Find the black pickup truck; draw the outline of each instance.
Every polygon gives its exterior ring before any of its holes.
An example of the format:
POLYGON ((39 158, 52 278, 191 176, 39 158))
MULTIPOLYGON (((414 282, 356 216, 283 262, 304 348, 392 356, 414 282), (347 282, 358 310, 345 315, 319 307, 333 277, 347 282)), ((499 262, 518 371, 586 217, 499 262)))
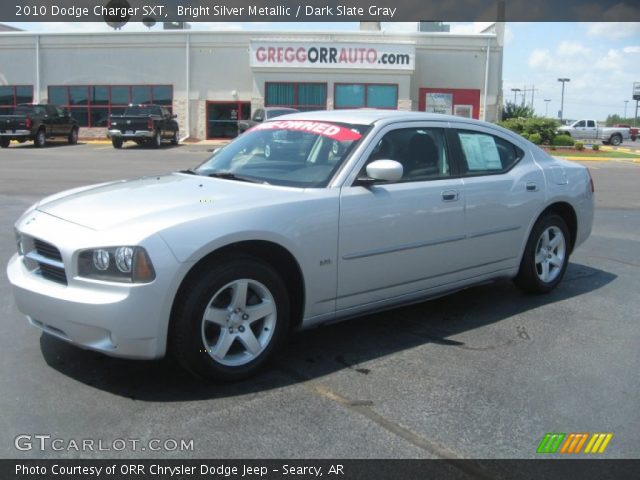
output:
POLYGON ((66 138, 69 144, 77 144, 79 128, 77 121, 71 117, 67 110, 50 104, 18 104, 11 115, 0 115, 0 147, 7 148, 12 139, 22 143, 28 140, 33 140, 36 147, 44 147, 48 138, 61 137, 66 138))
POLYGON ((176 145, 179 140, 179 128, 178 123, 175 119, 176 115, 172 114, 163 106, 147 104, 145 105, 129 105, 125 110, 123 115, 113 115, 109 116, 107 136, 111 139, 114 148, 121 148, 124 141, 131 140, 140 145, 147 144, 157 148, 161 146, 163 140, 170 140, 171 144, 176 145))

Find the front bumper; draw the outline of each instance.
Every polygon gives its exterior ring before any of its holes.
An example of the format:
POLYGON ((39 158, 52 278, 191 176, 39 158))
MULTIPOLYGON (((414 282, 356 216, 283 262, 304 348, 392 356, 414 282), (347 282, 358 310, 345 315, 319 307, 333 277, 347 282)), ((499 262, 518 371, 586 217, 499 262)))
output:
POLYGON ((110 138, 119 138, 124 140, 129 139, 148 139, 153 138, 155 133, 154 131, 140 130, 129 133, 126 132, 124 133, 120 130, 111 129, 113 130, 108 130, 107 135, 110 138))
POLYGON ((157 274, 155 281, 144 284, 135 284, 97 281, 78 277, 75 266, 78 250, 98 247, 99 233, 38 212, 29 216, 37 217, 37 221, 19 228, 23 235, 45 239, 60 249, 67 277, 67 285, 46 278, 19 254, 14 254, 7 267, 7 275, 11 284, 18 310, 27 316, 29 323, 40 330, 81 347, 117 357, 144 359, 160 358, 165 355, 167 331, 172 301, 177 287, 172 284, 181 265, 175 258, 162 239, 157 236, 150 237, 142 244, 149 254, 157 274), (54 232, 58 230, 48 236, 42 235, 43 231, 54 232))

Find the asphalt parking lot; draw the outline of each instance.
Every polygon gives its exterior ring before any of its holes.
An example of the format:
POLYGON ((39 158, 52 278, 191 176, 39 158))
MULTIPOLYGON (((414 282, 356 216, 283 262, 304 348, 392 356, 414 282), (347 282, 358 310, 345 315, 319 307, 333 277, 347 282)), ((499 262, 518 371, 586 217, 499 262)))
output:
MULTIPOLYGON (((640 445, 640 348, 640 189, 640 163, 617 161, 588 163, 596 185, 597 209, 593 235, 572 257, 564 282, 547 296, 526 296, 508 282, 476 287, 451 296, 294 335, 284 353, 270 370, 251 380, 231 385, 205 385, 191 379, 169 361, 138 362, 115 359, 79 349, 33 330, 15 307, 5 273, 0 275, 0 412, 0 456, 7 458, 128 458, 535 458, 538 444, 546 432, 611 432, 614 436, 603 457, 637 459, 640 445), (46 434, 66 440, 103 439, 107 445, 115 439, 194 439, 193 451, 135 451, 15 450, 14 439, 21 434, 46 434)), ((208 158, 207 147, 184 145, 156 150, 134 147, 116 151, 109 145, 56 145, 40 150, 25 144, 0 151, 0 262, 4 267, 15 250, 12 223, 30 204, 48 194, 79 185, 191 167, 208 158)))

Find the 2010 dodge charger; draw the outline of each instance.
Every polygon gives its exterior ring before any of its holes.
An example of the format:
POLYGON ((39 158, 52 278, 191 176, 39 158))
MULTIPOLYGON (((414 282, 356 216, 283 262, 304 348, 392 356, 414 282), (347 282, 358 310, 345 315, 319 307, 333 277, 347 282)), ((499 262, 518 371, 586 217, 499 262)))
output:
POLYGON ((363 110, 298 113, 260 124, 219 151, 194 170, 79 188, 46 198, 30 208, 16 223, 18 253, 9 261, 8 272, 18 307, 35 328, 78 345, 110 355, 131 358, 159 358, 170 352, 191 372, 206 378, 234 380, 254 373, 281 347, 289 331, 426 299, 492 279, 510 277, 526 292, 548 292, 562 280, 571 252, 589 236, 593 219, 593 184, 587 168, 551 157, 525 139, 494 125, 461 118, 410 112, 363 110))

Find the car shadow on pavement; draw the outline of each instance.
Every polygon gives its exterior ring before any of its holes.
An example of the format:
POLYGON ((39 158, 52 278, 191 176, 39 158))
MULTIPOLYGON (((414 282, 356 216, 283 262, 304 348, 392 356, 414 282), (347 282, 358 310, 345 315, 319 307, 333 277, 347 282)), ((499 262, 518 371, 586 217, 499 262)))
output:
MULTIPOLYGON (((464 349, 485 350, 500 348, 505 345, 469 345, 451 338, 460 333, 480 328, 546 305, 580 296, 601 288, 614 280, 617 275, 585 265, 570 263, 564 281, 552 293, 545 295, 527 295, 518 290, 510 281, 504 280, 471 288, 445 297, 294 334, 279 357, 261 374, 241 382, 226 384, 210 384, 193 378, 171 360, 147 361, 123 360, 80 349, 54 337, 44 334, 40 338, 41 350, 45 360, 50 367, 69 377, 94 388, 132 399, 151 402, 188 401, 221 398, 269 390, 316 379, 343 369, 352 369, 359 374, 368 375, 371 371, 362 364, 375 359, 431 343, 464 349)), ((514 339, 508 343, 515 343, 522 332, 514 332, 514 339)))

